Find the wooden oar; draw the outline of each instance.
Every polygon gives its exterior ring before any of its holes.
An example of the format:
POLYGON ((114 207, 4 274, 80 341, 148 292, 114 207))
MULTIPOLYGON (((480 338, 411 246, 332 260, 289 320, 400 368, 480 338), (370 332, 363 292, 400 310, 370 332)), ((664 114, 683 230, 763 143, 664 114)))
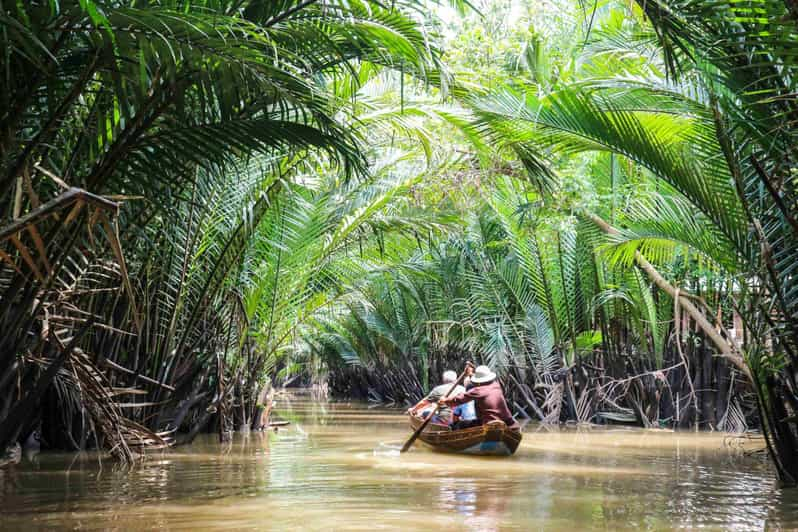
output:
MULTIPOLYGON (((399 453, 405 453, 413 444, 440 408, 440 404, 438 401, 434 410, 424 421, 421 425, 405 443, 399 453)), ((443 397, 447 399, 452 392, 464 379, 469 368, 474 366, 469 362, 468 362, 465 369, 460 375, 455 383, 451 387, 443 397)))

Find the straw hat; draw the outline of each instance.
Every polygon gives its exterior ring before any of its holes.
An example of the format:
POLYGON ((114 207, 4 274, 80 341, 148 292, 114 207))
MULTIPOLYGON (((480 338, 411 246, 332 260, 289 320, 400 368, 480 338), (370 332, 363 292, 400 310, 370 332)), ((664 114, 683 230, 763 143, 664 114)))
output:
POLYGON ((496 374, 492 372, 488 366, 482 365, 476 368, 472 377, 471 378, 471 382, 477 384, 483 384, 488 383, 492 381, 496 378, 496 374))

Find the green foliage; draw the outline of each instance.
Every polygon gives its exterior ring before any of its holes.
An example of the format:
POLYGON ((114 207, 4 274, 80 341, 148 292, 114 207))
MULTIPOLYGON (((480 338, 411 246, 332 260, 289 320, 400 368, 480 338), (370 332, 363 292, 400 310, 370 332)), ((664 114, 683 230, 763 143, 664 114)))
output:
MULTIPOLYGON (((236 394, 252 405, 275 352, 286 349, 289 333, 333 295, 337 278, 353 278, 356 267, 330 260, 357 239, 369 222, 384 232, 424 224, 392 215, 388 205, 423 174, 424 163, 413 174, 373 175, 366 147, 369 140, 356 125, 360 107, 335 88, 335 80, 343 80, 354 92, 377 76, 390 77, 393 71, 434 86, 447 84, 432 37, 421 24, 419 2, 320 1, 224 2, 74 0, 63 2, 5 2, 0 13, 0 72, 0 226, 40 211, 40 206, 70 186, 126 202, 115 220, 116 206, 101 198, 33 219, 17 239, 0 242, 3 335, 0 371, 4 375, 19 362, 24 388, 47 389, 26 354, 35 352, 55 360, 88 314, 101 322, 96 332, 81 335, 80 347, 93 363, 116 367, 113 382, 128 378, 147 392, 150 406, 132 410, 128 415, 155 429, 179 429, 185 422, 202 424, 236 394), (99 224, 111 242, 126 292, 114 293, 111 275, 99 293, 87 290, 69 304, 73 322, 58 330, 59 338, 49 335, 45 307, 62 300, 60 276, 108 261, 92 235, 99 224), (334 176, 321 188, 307 184, 319 175, 334 176), (97 203, 112 211, 102 216, 97 203)), ((419 129, 382 109, 382 116, 361 122, 394 131, 419 129)), ((15 417, 25 405, 22 388, 8 398, 15 417)), ((2 428, 0 447, 10 443, 24 427, 2 428)))
MULTIPOLYGON (((702 1, 662 0, 623 4, 487 2, 477 14, 462 0, 445 7, 416 1, 323 0, 118 2, 75 0, 63 2, 5 2, 0 17, 0 217, 3 230, 0 322, 10 333, 0 340, 0 378, 23 366, 24 388, 36 388, 41 360, 53 360, 73 339, 98 364, 110 364, 148 392, 153 404, 130 414, 155 429, 208 421, 211 404, 223 414, 235 396, 253 408, 266 374, 281 379, 318 375, 338 365, 409 368, 425 385, 432 365, 467 355, 548 389, 571 369, 600 360, 608 368, 663 369, 673 328, 674 301, 654 285, 677 287, 722 324, 734 313, 743 317, 748 357, 776 457, 795 447, 793 368, 798 347, 796 180, 796 13, 787 3, 765 0, 720 4, 702 1), (68 301, 70 326, 50 329, 51 311, 68 301), (69 185, 83 190, 80 200, 58 209, 60 195, 69 185), (102 317, 101 331, 77 332, 86 315, 102 317), (95 231, 104 234, 112 250, 96 244, 95 231), (106 283, 83 281, 101 269, 106 283)), ((0 444, 9 443, 20 429, 2 430, 0 444)), ((22 402, 14 400, 14 416, 23 417, 22 402)), ((798 466, 778 462, 782 474, 798 466)))

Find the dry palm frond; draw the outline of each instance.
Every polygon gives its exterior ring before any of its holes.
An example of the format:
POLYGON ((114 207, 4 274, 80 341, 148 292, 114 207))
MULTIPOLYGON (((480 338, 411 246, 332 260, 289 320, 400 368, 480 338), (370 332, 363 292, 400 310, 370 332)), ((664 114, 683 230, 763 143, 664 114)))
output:
MULTIPOLYGON (((80 330, 88 328, 111 335, 131 336, 135 334, 114 323, 102 323, 104 295, 120 294, 120 283, 128 287, 127 295, 133 295, 128 283, 124 283, 126 273, 124 263, 117 246, 112 243, 114 259, 108 259, 97 256, 103 251, 95 246, 76 248, 67 253, 55 276, 40 289, 34 319, 39 322, 38 346, 30 350, 25 360, 47 368, 57 359, 64 358, 63 366, 58 370, 53 380, 63 419, 70 419, 78 411, 89 413, 98 445, 106 448, 114 456, 128 463, 135 457, 131 449, 147 446, 166 446, 169 441, 123 416, 113 398, 123 393, 139 393, 135 390, 114 388, 95 364, 94 358, 73 344, 80 330), (48 356, 36 355, 31 353, 55 353, 48 356)), ((89 215, 88 219, 102 220, 109 238, 113 241, 117 236, 109 230, 110 224, 101 209, 111 209, 115 214, 117 205, 79 190, 70 189, 62 195, 2 231, 14 244, 27 265, 36 273, 35 267, 45 265, 49 276, 52 272, 43 246, 33 246, 38 253, 36 261, 29 251, 25 253, 21 241, 11 231, 22 227, 33 236, 36 225, 63 208, 90 209, 96 202, 97 206, 89 215)), ((24 265, 11 262, 18 271, 24 265)), ((82 447, 72 440, 74 447, 82 447)))
POLYGON ((583 423, 589 422, 593 414, 593 406, 594 390, 589 388, 585 388, 579 397, 576 406, 576 414, 578 422, 583 423))
POLYGON ((543 412, 547 413, 545 417, 541 422, 545 424, 555 424, 559 423, 564 393, 564 386, 563 382, 558 382, 551 387, 541 408, 543 412))
MULTIPOLYGON (((147 447, 165 447, 172 443, 170 439, 154 432, 130 420, 120 413, 118 404, 114 400, 114 396, 120 393, 132 393, 127 389, 114 389, 92 361, 90 355, 75 347, 58 374, 57 387, 61 400, 71 404, 78 404, 85 408, 91 417, 98 442, 115 457, 126 463, 131 463, 135 457, 133 449, 147 447)), ((50 364, 49 360, 31 356, 26 360, 46 368, 50 364)))
POLYGON ((721 431, 732 433, 741 434, 748 431, 748 424, 742 409, 736 399, 731 399, 723 416, 718 423, 717 428, 721 431))

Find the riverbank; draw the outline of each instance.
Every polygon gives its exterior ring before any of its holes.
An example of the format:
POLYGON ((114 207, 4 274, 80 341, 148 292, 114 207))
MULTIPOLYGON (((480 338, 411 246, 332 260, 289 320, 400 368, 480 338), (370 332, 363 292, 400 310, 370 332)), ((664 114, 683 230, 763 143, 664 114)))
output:
POLYGON ((593 528, 628 529, 662 529, 674 527, 728 529, 795 528, 798 524, 798 492, 778 489, 770 465, 761 453, 752 455, 743 451, 762 447, 760 440, 740 440, 717 433, 676 432, 627 428, 526 426, 523 443, 514 457, 506 459, 486 459, 438 454, 420 446, 399 457, 397 448, 409 433, 401 411, 351 402, 315 402, 305 395, 279 397, 274 413, 292 424, 275 432, 236 433, 229 443, 219 444, 212 435, 201 435, 194 444, 150 454, 142 464, 124 471, 92 454, 42 454, 24 457, 20 463, 0 470, 2 527, 7 529, 106 528, 240 529, 374 530, 378 525, 390 530, 455 527, 466 530, 528 529, 569 530, 593 528))

